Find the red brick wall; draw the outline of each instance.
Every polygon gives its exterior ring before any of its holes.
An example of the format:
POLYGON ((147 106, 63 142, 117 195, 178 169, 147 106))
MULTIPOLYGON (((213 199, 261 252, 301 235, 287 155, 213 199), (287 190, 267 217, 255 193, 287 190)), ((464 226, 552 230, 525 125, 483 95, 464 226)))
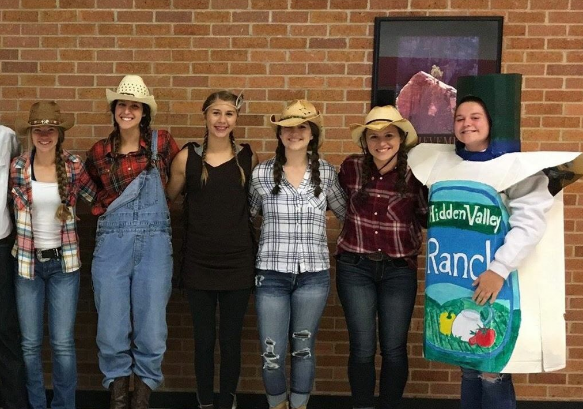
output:
MULTIPOLYGON (((236 136, 251 143, 263 160, 271 155, 276 144, 267 122, 267 114, 278 113, 286 100, 302 97, 313 101, 324 111, 326 126, 325 157, 336 165, 356 148, 349 139, 348 124, 362 119, 369 108, 373 49, 373 22, 375 16, 502 15, 505 20, 502 71, 524 74, 522 139, 525 150, 583 150, 583 0, 210 0, 1 0, 0 29, 0 123, 12 126, 17 116, 25 117, 34 99, 57 99, 64 111, 76 113, 77 126, 68 132, 67 147, 81 154, 111 129, 104 89, 115 87, 124 73, 142 74, 158 100, 159 110, 155 125, 169 129, 181 144, 202 137, 200 106, 212 89, 244 89, 247 100, 236 136)), ((565 190, 568 346, 568 366, 558 373, 516 376, 517 393, 521 399, 556 400, 583 398, 583 185, 581 181, 565 190)), ((344 394, 349 391, 346 374, 348 344, 341 308, 333 291, 323 318, 317 346, 318 361, 315 394, 344 394)), ((101 377, 96 361, 95 318, 89 274, 94 218, 84 214, 81 226, 85 262, 76 336, 79 367, 79 388, 99 390, 101 377)), ((165 362, 166 390, 190 390, 194 389, 190 316, 182 295, 174 293, 167 313, 170 331, 165 362)), ((407 396, 455 397, 459 392, 457 368, 428 362, 421 357, 422 298, 419 294, 410 336, 411 372, 407 396)), ((261 393, 260 360, 252 305, 245 324, 243 366, 240 391, 261 393)), ((330 239, 332 243, 338 232, 338 222, 330 221, 330 239)), ((175 231, 177 245, 181 232, 175 231)))

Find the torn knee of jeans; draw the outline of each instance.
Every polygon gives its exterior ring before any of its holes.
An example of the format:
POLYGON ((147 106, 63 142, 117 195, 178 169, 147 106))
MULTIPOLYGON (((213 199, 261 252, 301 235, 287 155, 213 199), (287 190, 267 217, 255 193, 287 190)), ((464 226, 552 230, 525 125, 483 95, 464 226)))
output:
POLYGON ((481 380, 488 383, 494 383, 501 382, 504 378, 504 374, 494 373, 482 373, 480 376, 481 380))
POLYGON ((265 343, 266 347, 265 351, 262 355, 264 360, 264 364, 263 369, 270 370, 274 370, 279 368, 278 359, 279 361, 279 355, 274 353, 274 349, 276 342, 270 338, 266 338, 265 343))
POLYGON ((296 351, 294 351, 292 352, 292 356, 301 358, 306 359, 310 357, 311 357, 311 352, 310 348, 304 348, 303 349, 296 351))
POLYGON ((262 281, 264 280, 264 276, 262 275, 256 275, 255 278, 255 286, 257 287, 261 286, 262 281))
POLYGON ((292 338, 302 340, 309 340, 311 337, 311 333, 307 330, 303 330, 301 331, 295 332, 292 334, 292 338))

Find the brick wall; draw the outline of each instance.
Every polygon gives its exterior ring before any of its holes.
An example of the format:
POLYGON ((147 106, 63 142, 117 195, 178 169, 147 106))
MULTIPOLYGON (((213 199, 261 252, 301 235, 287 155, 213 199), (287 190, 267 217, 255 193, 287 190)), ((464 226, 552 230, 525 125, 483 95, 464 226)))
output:
MULTIPOLYGON (((34 99, 57 99, 64 111, 76 113, 77 126, 68 132, 67 147, 81 154, 99 138, 105 137, 111 129, 104 88, 115 87, 124 73, 140 73, 155 93, 159 106, 156 126, 169 129, 180 144, 202 137, 200 106, 212 89, 244 90, 247 101, 236 134, 253 145, 263 160, 271 155, 276 143, 265 116, 282 111, 283 101, 300 97, 314 101, 324 112, 326 124, 325 157, 336 165, 354 149, 346 125, 362 119, 369 108, 372 64, 373 24, 375 16, 500 15, 505 18, 502 72, 518 72, 524 75, 522 139, 525 150, 583 150, 583 0, 210 0, 0 0, 0 94, 0 122, 12 126, 17 116, 25 117, 34 99)), ((568 366, 558 373, 515 376, 517 392, 521 399, 552 400, 583 399, 583 182, 579 182, 565 190, 568 340, 568 366)), ((314 392, 320 394, 345 394, 349 391, 346 374, 348 344, 341 307, 333 291, 323 317, 317 347, 318 363, 314 392)), ((85 262, 76 332, 80 389, 99 389, 101 377, 96 361, 95 316, 89 274, 95 220, 82 208, 81 234, 85 262)), ((167 390, 193 390, 194 384, 190 315, 181 293, 174 293, 167 313, 170 331, 164 367, 167 390)), ((422 297, 419 293, 410 335, 411 374, 406 392, 408 396, 455 397, 459 394, 458 369, 426 361, 421 357, 422 297)), ((243 366, 240 391, 262 392, 255 316, 251 304, 245 325, 243 366)), ((330 221, 330 242, 338 235, 338 222, 330 221)), ((176 229, 175 240, 179 246, 180 229, 176 229)), ((46 370, 50 371, 48 349, 46 370)))

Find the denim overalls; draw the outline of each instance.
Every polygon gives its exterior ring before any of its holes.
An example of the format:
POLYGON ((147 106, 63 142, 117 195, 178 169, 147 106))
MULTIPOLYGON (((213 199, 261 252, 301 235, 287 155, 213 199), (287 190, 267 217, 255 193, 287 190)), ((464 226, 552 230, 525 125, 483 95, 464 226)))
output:
MULTIPOLYGON (((99 366, 104 376, 103 384, 106 389, 115 378, 128 376, 133 372, 154 391, 163 381, 161 366, 167 338, 166 307, 171 291, 171 282, 173 262, 172 253, 170 216, 158 168, 154 166, 149 170, 144 170, 136 177, 98 220, 96 240, 92 266, 92 275, 98 318, 97 343, 99 350, 99 366)), ((157 131, 152 132, 152 161, 158 160, 157 143, 157 131)))

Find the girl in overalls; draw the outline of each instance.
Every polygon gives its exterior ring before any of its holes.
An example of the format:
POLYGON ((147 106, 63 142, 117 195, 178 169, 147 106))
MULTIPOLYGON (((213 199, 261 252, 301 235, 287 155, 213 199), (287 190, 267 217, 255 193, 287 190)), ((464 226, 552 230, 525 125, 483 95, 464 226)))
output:
POLYGON ((78 196, 90 203, 96 198, 96 187, 86 171, 81 158, 66 151, 62 147, 66 131, 73 126, 73 118, 60 112, 59 106, 53 101, 41 101, 32 105, 28 122, 20 120, 16 124, 20 134, 27 134, 32 141, 32 150, 14 159, 11 166, 11 181, 15 212, 17 237, 12 251, 17 261, 16 294, 17 309, 22 336, 21 340, 26 372, 26 384, 30 409, 46 409, 47 405, 44 384, 41 352, 43 337, 43 320, 45 301, 48 308, 48 322, 53 362, 52 369, 52 383, 54 395, 50 408, 61 409, 74 409, 77 380, 74 328, 80 281, 80 263, 75 208, 78 196))
POLYGON ((233 134, 243 99, 225 90, 210 94, 202 106, 206 129, 202 146, 190 143, 178 153, 172 164, 172 175, 167 187, 167 195, 172 201, 186 188, 184 208, 186 222, 181 277, 187 293, 192 315, 195 347, 195 369, 199 407, 203 409, 213 409, 214 357, 216 333, 216 314, 217 302, 219 307, 220 382, 219 409, 237 408, 235 394, 240 374, 241 354, 241 337, 244 317, 253 285, 255 256, 247 199, 251 171, 258 161, 248 144, 237 145, 233 134))
POLYGON ((103 385, 111 390, 111 408, 127 408, 129 397, 129 376, 134 373, 134 390, 131 404, 133 409, 143 409, 148 407, 150 392, 158 387, 163 381, 161 365, 167 339, 166 307, 171 292, 172 254, 170 218, 164 190, 171 162, 179 149, 169 132, 152 130, 149 124, 156 114, 157 104, 140 76, 128 75, 121 80, 116 92, 107 90, 107 98, 113 117, 114 129, 109 137, 96 143, 87 154, 87 169, 99 188, 97 201, 92 210, 93 214, 99 215, 92 267, 92 274, 98 318, 97 339, 99 350, 99 365, 104 376, 103 385))
POLYGON ((288 341, 291 337, 291 374, 289 404, 294 409, 305 409, 312 389, 315 369, 315 341, 321 316, 325 307, 330 286, 329 255, 326 233, 326 212, 328 208, 342 221, 346 210, 346 197, 339 184, 335 168, 327 162, 319 158, 318 150, 322 142, 322 116, 313 104, 305 100, 295 100, 286 107, 277 121, 273 115, 271 121, 277 137, 276 157, 256 166, 253 172, 250 190, 251 215, 262 213, 263 219, 256 266, 256 305, 263 364, 263 379, 270 408, 283 409, 288 407, 285 363, 288 341))
POLYGON ((407 165, 407 152, 417 143, 417 134, 411 123, 403 118, 394 106, 373 107, 362 124, 351 125, 352 140, 363 149, 363 154, 349 156, 341 165, 339 180, 349 199, 345 223, 337 244, 337 257, 336 284, 346 319, 350 343, 348 370, 354 408, 373 409, 376 380, 375 359, 377 344, 377 329, 382 358, 379 389, 379 408, 386 409, 399 407, 408 376, 407 338, 417 291, 417 259, 422 243, 422 227, 426 225, 427 209, 426 190, 415 178, 407 165))

